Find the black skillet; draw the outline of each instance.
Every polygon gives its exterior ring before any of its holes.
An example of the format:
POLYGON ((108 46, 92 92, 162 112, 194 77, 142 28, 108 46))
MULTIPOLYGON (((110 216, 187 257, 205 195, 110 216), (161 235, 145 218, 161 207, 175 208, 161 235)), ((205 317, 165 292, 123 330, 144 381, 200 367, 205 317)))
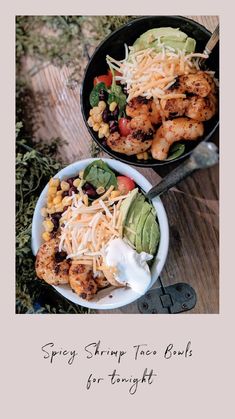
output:
MULTIPOLYGON (((205 27, 190 19, 179 16, 146 16, 134 20, 123 26, 109 35, 97 48, 92 56, 86 69, 81 91, 81 106, 83 117, 90 135, 102 150, 114 158, 123 162, 137 166, 146 167, 154 167, 171 163, 182 159, 191 154, 192 150, 198 145, 198 141, 185 141, 185 152, 179 157, 171 161, 161 161, 150 158, 146 161, 142 160, 138 160, 136 156, 129 156, 117 153, 113 151, 99 139, 97 133, 92 130, 87 123, 89 116, 90 107, 89 100, 89 95, 93 87, 93 80, 95 76, 107 73, 106 54, 110 55, 114 58, 119 60, 124 58, 124 44, 132 45, 139 36, 146 31, 153 28, 160 27, 169 26, 174 28, 178 28, 197 41, 196 52, 202 52, 212 33, 205 28, 205 27)), ((211 70, 215 71, 216 78, 219 78, 219 44, 218 42, 207 61, 207 67, 211 70)), ((205 130, 204 135, 199 141, 208 141, 213 135, 219 123, 218 114, 210 120, 204 123, 205 130)))

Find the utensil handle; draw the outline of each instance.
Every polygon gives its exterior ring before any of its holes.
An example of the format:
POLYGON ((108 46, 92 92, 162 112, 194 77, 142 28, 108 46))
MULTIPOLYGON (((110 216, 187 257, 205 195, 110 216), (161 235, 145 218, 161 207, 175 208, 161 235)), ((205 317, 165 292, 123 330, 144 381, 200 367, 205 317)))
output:
POLYGON ((156 185, 147 192, 146 196, 148 199, 152 199, 157 196, 165 192, 191 174, 196 170, 205 168, 210 167, 218 163, 219 156, 218 155, 218 150, 217 146, 213 143, 207 142, 202 142, 194 149, 189 159, 185 161, 179 166, 171 172, 157 185, 156 185))
POLYGON ((156 185, 147 192, 147 197, 148 199, 152 199, 157 196, 158 196, 167 191, 172 187, 174 186, 191 174, 197 169, 192 163, 190 159, 188 159, 188 160, 184 162, 169 174, 157 185, 156 185))
POLYGON ((215 29, 205 47, 204 52, 205 53, 208 55, 209 55, 217 43, 219 39, 219 25, 217 25, 216 29, 215 29))

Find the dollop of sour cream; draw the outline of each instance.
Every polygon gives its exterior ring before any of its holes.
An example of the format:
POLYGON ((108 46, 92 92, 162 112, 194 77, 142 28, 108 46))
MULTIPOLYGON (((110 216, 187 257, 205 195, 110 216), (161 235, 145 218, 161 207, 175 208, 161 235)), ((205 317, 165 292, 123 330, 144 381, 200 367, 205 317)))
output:
POLYGON ((128 244, 120 238, 116 238, 109 242, 109 243, 105 250, 105 264, 110 267, 114 267, 118 270, 114 275, 115 279, 120 283, 133 289, 136 293, 142 294, 146 291, 150 284, 151 280, 151 275, 149 267, 147 261, 151 260, 153 256, 149 254, 144 252, 138 253, 128 244))

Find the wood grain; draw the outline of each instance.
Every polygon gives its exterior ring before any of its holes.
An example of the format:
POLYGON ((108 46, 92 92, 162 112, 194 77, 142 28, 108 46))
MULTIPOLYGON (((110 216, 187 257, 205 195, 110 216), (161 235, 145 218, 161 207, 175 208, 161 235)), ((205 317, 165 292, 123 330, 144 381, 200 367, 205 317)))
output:
MULTIPOLYGON (((167 285, 179 282, 186 282, 191 284, 196 291, 198 300, 195 308, 189 313, 219 313, 219 285, 218 264, 219 256, 218 187, 219 181, 218 166, 196 173, 165 194, 162 198, 168 216, 170 228, 170 248, 168 258, 164 269, 161 275, 162 282, 167 285)), ((47 65, 30 78, 33 93, 38 116, 35 122, 35 140, 43 139, 49 141, 53 138, 62 138, 67 142, 61 146, 61 156, 66 163, 89 157, 91 149, 91 139, 88 133, 81 114, 80 103, 80 86, 76 85, 73 89, 66 87, 70 71, 67 67, 60 69, 52 65, 47 65)), ((218 16, 187 16, 207 27, 210 31, 214 30, 218 22, 218 16)), ((169 169, 160 169, 156 170, 144 169, 139 169, 153 184, 159 182, 169 169)), ((105 313, 138 313, 137 305, 134 303, 121 309, 109 311, 105 313)), ((33 65, 31 60, 27 59, 25 63, 25 72, 29 72, 33 65)))

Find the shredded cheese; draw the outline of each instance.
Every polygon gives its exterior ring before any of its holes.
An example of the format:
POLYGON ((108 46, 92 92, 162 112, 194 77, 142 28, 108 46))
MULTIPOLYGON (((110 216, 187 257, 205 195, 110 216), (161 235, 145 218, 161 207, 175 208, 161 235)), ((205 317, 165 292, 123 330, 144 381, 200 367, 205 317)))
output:
POLYGON ((111 199, 110 194, 114 188, 112 185, 106 193, 97 200, 91 206, 87 207, 84 201, 84 194, 73 195, 71 205, 63 214, 61 219, 62 221, 59 248, 60 251, 64 250, 67 254, 67 259, 71 258, 78 263, 91 266, 94 274, 104 265, 104 250, 108 243, 116 237, 122 237, 122 233, 120 229, 120 206, 122 202, 129 194, 111 199))
POLYGON ((172 92, 168 97, 167 90, 175 83, 177 76, 196 72, 198 68, 198 59, 206 56, 205 54, 195 53, 186 54, 185 51, 175 51, 174 49, 158 44, 162 47, 162 52, 158 52, 153 48, 149 48, 135 52, 133 47, 129 47, 129 54, 127 54, 127 50, 125 45, 126 55, 124 60, 120 61, 116 60, 109 56, 107 56, 107 61, 109 65, 117 70, 121 73, 121 76, 115 76, 116 80, 119 80, 122 84, 126 84, 126 88, 128 93, 127 102, 138 96, 143 96, 147 98, 152 98, 157 102, 161 99, 165 98, 166 99, 184 97, 184 95, 179 96, 179 94, 172 92))

